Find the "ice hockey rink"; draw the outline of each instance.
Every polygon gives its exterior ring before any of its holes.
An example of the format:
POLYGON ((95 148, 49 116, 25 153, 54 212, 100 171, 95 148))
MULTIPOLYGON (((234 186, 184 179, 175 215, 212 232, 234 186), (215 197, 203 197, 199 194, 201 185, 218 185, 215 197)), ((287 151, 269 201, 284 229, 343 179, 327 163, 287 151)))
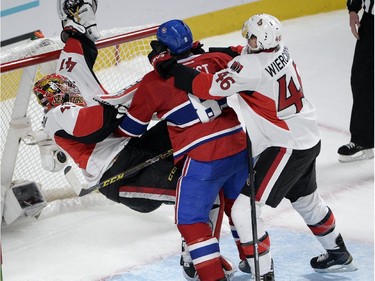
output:
MULTIPOLYGON (((275 269, 275 280, 280 281, 374 281, 374 161, 370 160, 343 164, 337 161, 337 147, 349 142, 350 136, 348 131, 352 101, 349 81, 355 41, 350 31, 347 10, 332 12, 283 21, 285 42, 298 67, 302 78, 305 96, 316 106, 322 137, 322 150, 317 163, 318 191, 336 215, 336 226, 342 235, 358 269, 356 272, 327 274, 315 273, 310 267, 309 262, 312 257, 323 253, 323 248, 311 234, 303 221, 293 209, 288 201, 283 201, 277 209, 264 208, 263 218, 269 230, 275 269)), ((163 206, 151 214, 139 214, 124 206, 111 203, 97 193, 92 199, 99 201, 95 207, 82 207, 66 212, 60 209, 61 215, 41 215, 38 220, 23 220, 2 228, 3 272, 5 281, 179 281, 184 280, 179 264, 180 254, 180 236, 174 224, 173 206, 163 206)), ((223 46, 245 44, 238 30, 227 35, 208 38, 201 41, 206 49, 210 46, 223 46)), ((227 222, 224 220, 221 243, 222 253, 233 261, 236 266, 239 262, 227 222)), ((250 280, 250 276, 237 272, 232 281, 250 280)))

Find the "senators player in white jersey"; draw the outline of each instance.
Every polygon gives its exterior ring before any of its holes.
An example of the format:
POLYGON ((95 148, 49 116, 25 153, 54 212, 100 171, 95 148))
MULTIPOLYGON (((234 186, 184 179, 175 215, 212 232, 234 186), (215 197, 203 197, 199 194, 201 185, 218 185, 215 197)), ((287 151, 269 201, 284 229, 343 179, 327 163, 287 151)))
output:
MULTIPOLYGON (((289 199, 293 206, 302 217, 312 232, 325 249, 326 253, 311 260, 311 266, 318 272, 352 271, 356 269, 352 262, 352 257, 346 248, 342 237, 337 229, 333 213, 320 197, 317 190, 315 161, 320 151, 320 137, 315 108, 305 96, 300 75, 295 62, 289 53, 288 48, 282 43, 281 24, 275 17, 265 14, 256 14, 243 24, 242 34, 247 40, 247 44, 237 56, 229 63, 227 68, 212 74, 197 71, 175 62, 164 53, 154 60, 154 68, 162 76, 173 76, 175 86, 203 99, 212 99, 216 100, 233 95, 237 95, 239 102, 244 124, 252 142, 252 154, 256 158, 255 175, 256 200, 259 208, 263 203, 276 208, 283 198, 289 199)), ((270 240, 262 222, 258 218, 259 256, 260 272, 264 280, 273 280, 270 246, 270 240)), ((240 267, 243 271, 254 271, 253 248, 248 246, 245 252, 247 260, 241 262, 240 267)), ((247 228, 237 228, 242 244, 249 245, 252 241, 251 232, 246 232, 247 228)), ((245 188, 233 207, 232 214, 235 219, 235 212, 245 212, 236 208, 237 201, 249 200, 250 191, 245 188)), ((221 49, 233 53, 233 48, 221 49)))

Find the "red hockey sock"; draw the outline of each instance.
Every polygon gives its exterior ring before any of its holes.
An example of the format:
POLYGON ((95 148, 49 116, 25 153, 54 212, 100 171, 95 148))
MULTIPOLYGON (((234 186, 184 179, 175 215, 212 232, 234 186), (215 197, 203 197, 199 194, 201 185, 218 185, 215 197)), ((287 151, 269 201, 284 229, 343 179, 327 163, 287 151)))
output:
POLYGON ((215 281, 225 277, 222 265, 219 246, 218 240, 212 236, 212 231, 209 225, 205 223, 195 223, 197 224, 185 225, 178 225, 178 228, 181 234, 185 239, 188 248, 199 277, 201 281, 215 281))

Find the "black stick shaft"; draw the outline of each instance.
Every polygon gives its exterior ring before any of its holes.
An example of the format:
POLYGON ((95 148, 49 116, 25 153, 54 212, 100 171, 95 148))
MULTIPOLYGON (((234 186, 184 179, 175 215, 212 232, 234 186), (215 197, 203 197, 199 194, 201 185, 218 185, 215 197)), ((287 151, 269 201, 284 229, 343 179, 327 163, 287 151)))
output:
POLYGON ((171 149, 164 153, 160 154, 141 163, 118 174, 104 181, 97 184, 86 189, 82 189, 79 194, 78 196, 81 197, 101 188, 118 181, 141 170, 142 169, 162 159, 164 159, 173 154, 173 150, 171 149))
POLYGON ((256 281, 260 281, 259 257, 258 246, 257 216, 256 215, 255 195, 254 178, 253 160, 252 153, 252 143, 250 139, 250 137, 248 133, 246 133, 247 137, 247 146, 249 162, 249 174, 247 184, 249 186, 250 190, 251 217, 252 231, 253 238, 254 258, 254 266, 255 270, 254 274, 255 278, 256 281))

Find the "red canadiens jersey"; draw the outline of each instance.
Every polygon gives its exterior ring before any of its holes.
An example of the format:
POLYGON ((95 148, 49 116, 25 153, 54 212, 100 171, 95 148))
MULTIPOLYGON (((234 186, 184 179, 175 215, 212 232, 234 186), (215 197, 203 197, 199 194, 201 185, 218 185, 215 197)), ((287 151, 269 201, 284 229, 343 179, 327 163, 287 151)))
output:
MULTIPOLYGON (((244 149, 246 145, 245 134, 234 110, 227 105, 227 99, 223 98, 217 101, 200 99, 193 95, 174 87, 174 78, 163 80, 153 71, 145 75, 134 96, 127 114, 119 128, 124 135, 131 136, 138 136, 145 132, 154 114, 160 119, 166 120, 176 162, 185 155, 199 161, 212 161, 232 155, 244 149)), ((224 68, 231 59, 228 55, 221 53, 208 53, 200 55, 195 55, 179 61, 185 65, 207 73, 213 73, 224 68)))
POLYGON ((64 104, 53 109, 46 113, 44 120, 45 131, 55 142, 59 146, 67 153, 82 170, 83 174, 90 185, 96 184, 107 169, 115 157, 125 146, 129 140, 129 138, 116 137, 111 134, 99 142, 87 140, 90 136, 105 126, 105 121, 104 107, 100 105, 88 107, 82 107, 71 104, 64 104))
POLYGON ((248 131, 253 144, 253 155, 257 156, 268 147, 275 146, 296 149, 309 149, 318 143, 320 139, 320 134, 317 124, 317 118, 315 108, 304 95, 301 78, 298 72, 296 64, 290 56, 287 47, 281 44, 277 50, 270 52, 263 52, 255 54, 243 54, 235 58, 229 63, 227 68, 212 75, 200 73, 193 81, 193 93, 198 97, 206 99, 218 99, 237 94, 243 120, 248 131))

